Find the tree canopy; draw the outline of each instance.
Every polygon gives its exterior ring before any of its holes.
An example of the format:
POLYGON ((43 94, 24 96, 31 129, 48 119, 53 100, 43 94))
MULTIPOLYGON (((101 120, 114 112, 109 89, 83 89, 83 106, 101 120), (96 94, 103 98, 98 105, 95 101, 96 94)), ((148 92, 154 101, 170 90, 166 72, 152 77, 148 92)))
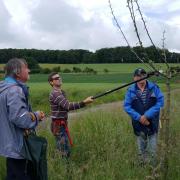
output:
MULTIPOLYGON (((48 50, 26 49, 0 49, 0 63, 5 63, 10 59, 16 57, 18 58, 27 57, 28 63, 34 64, 38 64, 35 62, 42 63, 51 63, 68 64, 91 63, 137 63, 139 62, 135 55, 130 51, 129 47, 123 46, 121 47, 108 48, 104 48, 94 51, 96 52, 92 52, 87 50, 80 49, 62 50, 48 50)), ((134 50, 138 55, 140 58, 151 60, 155 62, 161 62, 161 57, 160 59, 159 54, 152 46, 142 49, 141 47, 137 46, 133 48, 134 50)), ((173 53, 166 50, 167 62, 170 63, 179 63, 180 61, 180 54, 178 53, 173 53)), ((158 49, 161 55, 164 52, 160 49, 158 49)))

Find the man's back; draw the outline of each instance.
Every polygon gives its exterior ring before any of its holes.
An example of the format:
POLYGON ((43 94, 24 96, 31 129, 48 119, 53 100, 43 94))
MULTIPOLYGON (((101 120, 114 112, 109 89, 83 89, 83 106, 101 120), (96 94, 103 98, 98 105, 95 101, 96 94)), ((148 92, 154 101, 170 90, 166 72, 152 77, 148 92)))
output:
MULTIPOLYGON (((16 125, 11 122, 13 115, 15 115, 16 111, 16 104, 11 103, 15 97, 16 92, 21 90, 19 88, 19 87, 13 83, 8 83, 4 81, 3 81, 1 82, 0 83, 0 102, 1 106, 0 107, 0 125, 1 123, 0 130, 0 145, 1 143, 0 150, 0 155, 7 157, 17 158, 21 158, 19 154, 20 149, 18 148, 21 147, 22 147, 22 137, 21 139, 22 134, 22 130, 17 127, 16 126, 16 125), (10 112, 9 106, 11 106, 12 107, 10 108, 15 110, 10 112)), ((17 98, 17 104, 20 103, 17 98)))

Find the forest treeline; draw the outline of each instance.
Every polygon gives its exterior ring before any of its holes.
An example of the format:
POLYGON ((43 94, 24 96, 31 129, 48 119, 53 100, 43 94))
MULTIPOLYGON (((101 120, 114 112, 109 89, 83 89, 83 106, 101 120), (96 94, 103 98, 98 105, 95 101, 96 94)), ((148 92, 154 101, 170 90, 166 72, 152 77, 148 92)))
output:
MULTIPOLYGON (((27 58, 29 62, 28 63, 31 61, 32 63, 36 61, 36 62, 41 63, 49 63, 54 64, 52 63, 67 64, 92 63, 139 63, 139 62, 135 55, 130 51, 129 47, 123 46, 121 47, 108 48, 104 48, 94 51, 96 52, 92 52, 88 50, 79 49, 63 50, 48 50, 26 49, 0 49, 0 63, 5 63, 10 59, 14 57, 22 57, 27 58)), ((153 61, 159 63, 163 62, 162 57, 163 53, 162 49, 158 48, 159 54, 157 51, 154 47, 150 46, 143 49, 141 47, 137 46, 132 48, 138 55, 140 57, 143 59, 148 59, 153 61)), ((165 49, 167 62, 172 63, 179 63, 180 61, 180 53, 170 52, 166 50, 165 49)))

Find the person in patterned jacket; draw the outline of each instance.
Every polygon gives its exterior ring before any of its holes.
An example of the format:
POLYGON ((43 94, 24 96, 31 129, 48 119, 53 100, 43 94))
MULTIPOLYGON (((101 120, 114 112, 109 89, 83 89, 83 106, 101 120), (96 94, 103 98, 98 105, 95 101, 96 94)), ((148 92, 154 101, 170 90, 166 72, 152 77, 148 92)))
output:
POLYGON ((68 125, 68 112, 72 110, 76 110, 82 108, 86 106, 86 104, 92 103, 93 101, 92 97, 88 97, 84 100, 80 102, 69 102, 67 98, 66 97, 65 92, 61 89, 62 83, 62 79, 58 73, 54 72, 49 75, 48 80, 49 83, 52 87, 52 91, 50 93, 49 97, 49 101, 51 109, 51 117, 52 121, 51 126, 51 130, 53 134, 55 137, 56 142, 56 146, 60 153, 61 153, 62 157, 68 158, 70 155, 70 145, 72 146, 73 144, 69 134, 68 125))

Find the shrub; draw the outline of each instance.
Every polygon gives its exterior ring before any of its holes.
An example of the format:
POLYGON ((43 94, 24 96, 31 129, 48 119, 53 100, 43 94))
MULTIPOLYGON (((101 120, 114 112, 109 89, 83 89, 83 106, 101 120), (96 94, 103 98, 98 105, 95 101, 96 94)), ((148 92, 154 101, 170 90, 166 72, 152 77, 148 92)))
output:
POLYGON ((96 72, 94 69, 86 67, 83 71, 84 73, 93 74, 97 74, 97 70, 96 72))
POLYGON ((55 67, 53 67, 52 70, 54 72, 61 72, 61 67, 59 66, 55 67))
POLYGON ((63 73, 71 73, 71 70, 67 68, 66 67, 63 71, 63 73))
POLYGON ((109 71, 109 70, 105 68, 104 71, 104 73, 108 73, 109 71))
POLYGON ((83 71, 81 69, 77 67, 73 67, 73 72, 78 73, 83 71))
POLYGON ((51 69, 47 68, 42 68, 41 71, 41 73, 45 74, 49 74, 51 71, 51 69))

